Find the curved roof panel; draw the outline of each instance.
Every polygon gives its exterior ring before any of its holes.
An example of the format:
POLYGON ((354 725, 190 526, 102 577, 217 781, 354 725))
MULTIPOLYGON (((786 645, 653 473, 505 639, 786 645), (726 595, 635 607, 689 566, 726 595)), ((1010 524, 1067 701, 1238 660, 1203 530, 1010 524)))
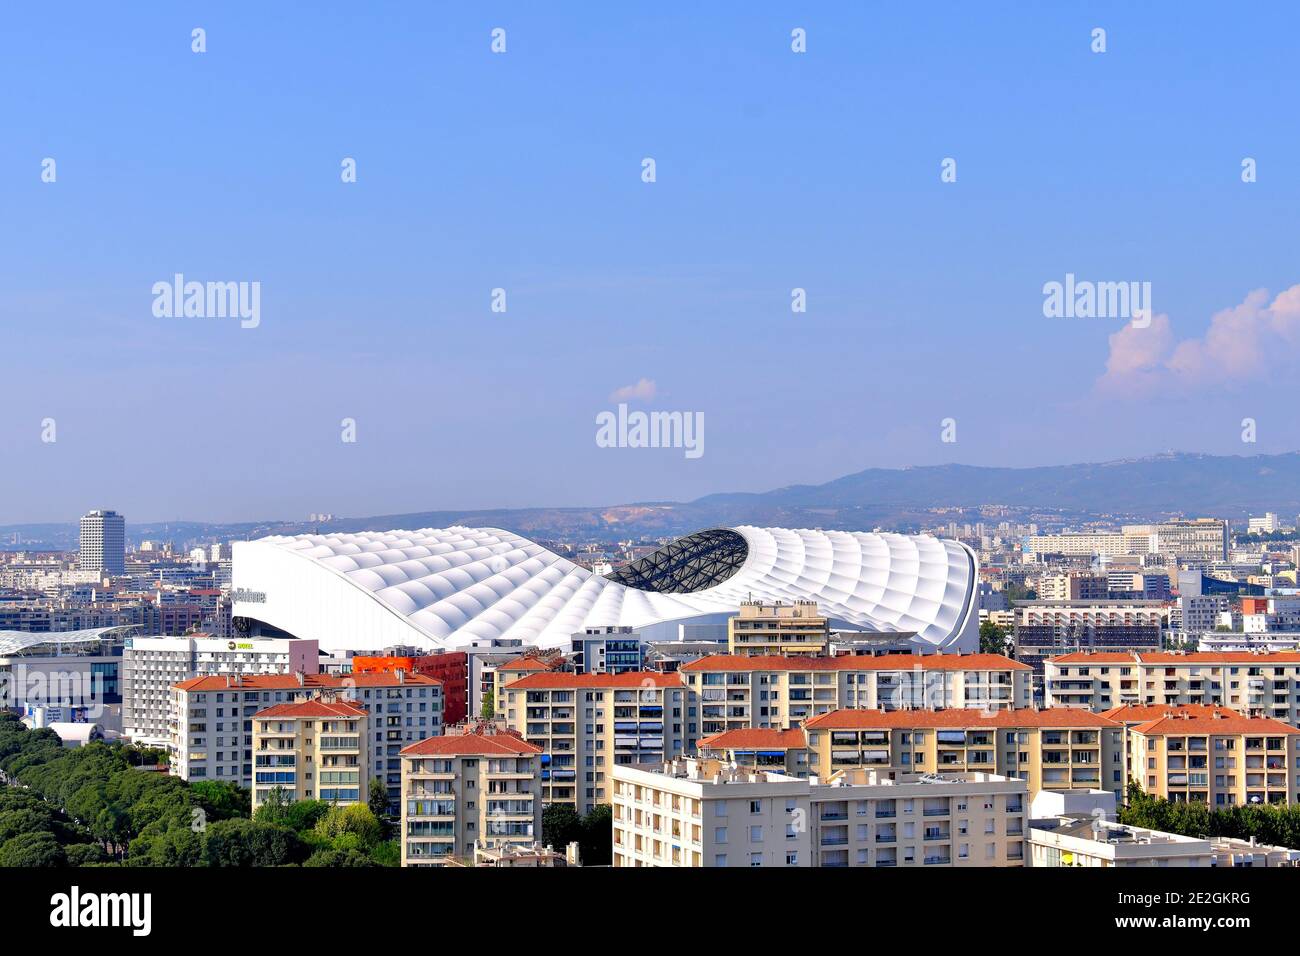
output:
POLYGON ((453 647, 480 638, 518 638, 546 645, 567 644, 573 634, 589 627, 644 626, 696 619, 720 620, 736 612, 741 601, 814 600, 835 626, 878 632, 905 632, 920 649, 974 649, 958 646, 972 641, 976 568, 973 552, 959 543, 926 536, 748 527, 708 529, 677 540, 603 578, 523 537, 496 528, 457 528, 273 537, 235 544, 234 583, 259 595, 259 603, 236 602, 235 615, 252 617, 304 637, 317 637, 325 649, 405 643, 453 647))

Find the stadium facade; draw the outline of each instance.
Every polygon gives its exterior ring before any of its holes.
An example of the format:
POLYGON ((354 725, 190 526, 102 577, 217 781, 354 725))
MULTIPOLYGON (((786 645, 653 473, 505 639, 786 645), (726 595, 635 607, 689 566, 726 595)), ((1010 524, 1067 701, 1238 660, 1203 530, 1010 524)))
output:
POLYGON ((891 635, 914 651, 974 651, 978 642, 976 555, 965 545, 928 536, 747 527, 708 529, 675 540, 648 556, 602 577, 526 538, 501 529, 454 527, 448 529, 278 536, 234 544, 232 581, 235 622, 255 633, 318 639, 322 651, 372 651, 396 645, 452 649, 482 640, 515 639, 541 647, 568 646, 572 636, 589 628, 631 626, 646 640, 675 640, 682 624, 720 624, 736 613, 741 601, 815 600, 833 628, 891 635))

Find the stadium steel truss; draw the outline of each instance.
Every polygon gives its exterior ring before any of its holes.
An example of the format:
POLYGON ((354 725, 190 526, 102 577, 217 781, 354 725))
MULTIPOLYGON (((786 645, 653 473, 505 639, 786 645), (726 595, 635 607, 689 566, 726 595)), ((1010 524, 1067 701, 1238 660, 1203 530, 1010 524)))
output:
POLYGON ((974 650, 977 642, 975 554, 962 544, 927 536, 742 526, 693 532, 604 577, 530 540, 500 528, 458 528, 278 536, 234 544, 232 616, 249 621, 259 632, 318 639, 322 651, 375 650, 397 646, 424 648, 570 646, 574 636, 595 628, 632 627, 646 640, 677 640, 684 624, 722 625, 744 601, 815 601, 834 628, 891 634, 921 650, 974 650))
POLYGON ((748 546, 743 536, 729 529, 710 529, 682 537, 660 548, 650 555, 624 566, 605 576, 610 580, 631 588, 660 593, 694 593, 721 584, 733 576, 743 565, 748 555, 748 546))

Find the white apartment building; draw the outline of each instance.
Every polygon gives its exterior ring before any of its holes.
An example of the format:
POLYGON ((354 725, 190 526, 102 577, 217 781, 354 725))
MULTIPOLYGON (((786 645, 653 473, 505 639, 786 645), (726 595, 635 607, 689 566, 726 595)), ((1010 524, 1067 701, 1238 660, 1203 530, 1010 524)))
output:
POLYGON ((123 733, 132 740, 154 746, 168 746, 171 739, 172 688, 176 684, 196 677, 218 675, 316 674, 319 669, 318 641, 314 640, 260 638, 254 639, 225 639, 197 634, 183 637, 132 637, 125 640, 121 667, 123 711, 123 733))
POLYGON ((1213 851, 1209 840, 1177 835, 1109 821, 1099 817, 1063 815, 1034 821, 1030 830, 1031 867, 1209 867, 1213 865, 1213 851))
POLYGON ((432 678, 400 672, 345 675, 311 674, 195 677, 174 685, 170 747, 172 754, 170 772, 187 780, 227 780, 250 789, 253 778, 253 715, 277 704, 297 702, 330 693, 336 700, 353 702, 368 711, 369 747, 375 774, 386 784, 393 813, 398 809, 401 780, 401 749, 407 745, 442 733, 442 683, 432 678))
POLYGON ((982 773, 888 775, 870 770, 845 771, 824 782, 693 758, 682 758, 655 768, 617 767, 614 775, 613 865, 617 867, 766 867, 1023 866, 1028 803, 1025 782, 982 773))

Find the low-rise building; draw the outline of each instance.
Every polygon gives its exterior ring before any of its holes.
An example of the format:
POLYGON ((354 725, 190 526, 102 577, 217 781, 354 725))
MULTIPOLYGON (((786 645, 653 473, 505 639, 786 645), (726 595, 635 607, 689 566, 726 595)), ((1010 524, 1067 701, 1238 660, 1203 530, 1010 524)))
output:
POLYGON ((523 739, 521 735, 492 724, 474 722, 411 745, 402 750, 401 842, 403 866, 437 866, 456 858, 473 861, 478 851, 513 847, 532 848, 541 833, 541 749, 523 739))
POLYGON ((1209 867, 1214 864, 1210 840, 1184 836, 1108 821, 1101 817, 1065 815, 1058 817, 1032 821, 1029 834, 1032 867, 1209 867))
POLYGON ((286 801, 319 800, 341 805, 367 802, 369 783, 373 776, 367 710, 350 701, 321 698, 274 705, 254 714, 252 720, 253 777, 252 806, 255 811, 278 792, 286 801))
POLYGON ((728 645, 730 654, 744 656, 797 655, 824 655, 830 640, 829 620, 820 613, 816 602, 799 600, 789 604, 778 602, 767 604, 757 601, 745 601, 740 604, 738 614, 728 620, 728 645))

